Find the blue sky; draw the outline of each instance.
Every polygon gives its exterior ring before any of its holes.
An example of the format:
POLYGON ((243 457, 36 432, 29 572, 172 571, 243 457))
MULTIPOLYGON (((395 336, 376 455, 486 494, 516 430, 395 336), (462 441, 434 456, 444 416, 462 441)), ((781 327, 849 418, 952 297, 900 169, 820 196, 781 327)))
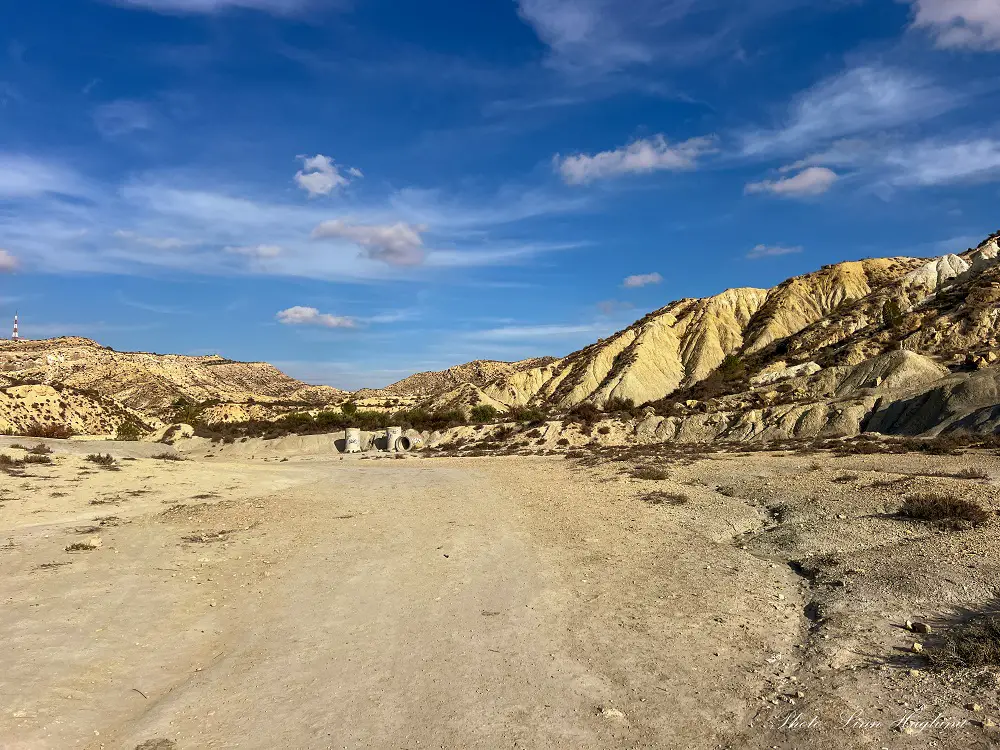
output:
POLYGON ((610 333, 676 298, 713 294, 733 286, 768 286, 826 263, 876 255, 930 255, 963 250, 1000 226, 1000 0, 476 0, 39 0, 0 7, 0 317, 19 309, 25 336, 86 335, 112 347, 272 361, 298 377, 348 388, 383 385, 411 373, 475 359, 562 355, 610 333))

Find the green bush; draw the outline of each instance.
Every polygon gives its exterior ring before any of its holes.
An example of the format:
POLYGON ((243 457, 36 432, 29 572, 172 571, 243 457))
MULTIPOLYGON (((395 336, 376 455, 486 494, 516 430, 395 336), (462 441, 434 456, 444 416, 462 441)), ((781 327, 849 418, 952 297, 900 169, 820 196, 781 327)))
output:
POLYGON ((358 412, 358 408, 357 404, 352 401, 349 401, 342 404, 340 408, 342 412, 345 416, 353 416, 358 412))
POLYGON ((482 424, 494 421, 497 417, 499 413, 492 405, 478 405, 473 407, 470 413, 471 420, 477 424, 482 424))
POLYGON ((119 441, 139 441, 143 435, 143 431, 135 422, 125 421, 120 424, 116 432, 115 439, 119 441))

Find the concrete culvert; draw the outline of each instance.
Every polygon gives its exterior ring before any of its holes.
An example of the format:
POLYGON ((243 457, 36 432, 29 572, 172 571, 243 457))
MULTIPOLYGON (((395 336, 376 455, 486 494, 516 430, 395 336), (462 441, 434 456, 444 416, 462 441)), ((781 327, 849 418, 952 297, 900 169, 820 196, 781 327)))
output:
POLYGON ((362 452, 361 433, 360 429, 354 428, 347 428, 345 435, 345 453, 358 453, 362 452))
POLYGON ((396 440, 395 450, 401 452, 406 452, 410 450, 412 446, 411 440, 405 436, 401 436, 396 440))
POLYGON ((398 444, 402 436, 402 427, 389 427, 386 431, 386 450, 392 452, 398 449, 398 444))

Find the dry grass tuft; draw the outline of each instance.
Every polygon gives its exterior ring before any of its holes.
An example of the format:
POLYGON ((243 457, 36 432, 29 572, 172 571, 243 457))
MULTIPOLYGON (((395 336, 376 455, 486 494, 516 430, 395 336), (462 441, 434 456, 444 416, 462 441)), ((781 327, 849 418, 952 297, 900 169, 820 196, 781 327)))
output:
POLYGON ((975 502, 948 495, 929 493, 910 496, 904 503, 899 512, 903 517, 932 524, 950 530, 963 530, 986 524, 990 518, 989 512, 975 502))
POLYGON ((653 492, 646 495, 641 500, 651 505, 664 505, 680 506, 688 503, 691 499, 683 493, 653 492))
POLYGON ((670 478, 669 472, 665 469, 654 466, 645 465, 636 467, 632 472, 632 477, 638 479, 656 481, 662 481, 670 478))
POLYGON ((954 669, 994 667, 1000 666, 1000 616, 992 615, 977 618, 950 628, 928 647, 927 654, 932 667, 942 671, 954 669))

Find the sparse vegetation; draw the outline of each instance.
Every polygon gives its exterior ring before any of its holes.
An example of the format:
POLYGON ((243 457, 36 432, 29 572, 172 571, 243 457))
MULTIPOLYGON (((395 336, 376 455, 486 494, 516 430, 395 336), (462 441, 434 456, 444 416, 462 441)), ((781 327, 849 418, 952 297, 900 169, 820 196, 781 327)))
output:
POLYGON ((30 454, 30 453, 21 460, 25 464, 53 464, 52 459, 48 455, 30 454))
POLYGON ((689 502, 690 498, 686 495, 682 493, 658 492, 654 492, 643 496, 642 501, 652 505, 667 505, 678 506, 683 505, 689 502))
POLYGON ((473 407, 470 412, 471 421, 477 424, 482 424, 495 421, 499 413, 493 406, 484 404, 473 407))
POLYGON ((109 454, 88 454, 85 458, 85 460, 103 467, 108 467, 116 464, 115 458, 109 454))
POLYGON ((632 472, 632 477, 637 479, 655 481, 661 481, 669 479, 670 475, 667 470, 656 466, 645 465, 636 467, 632 472))
POLYGON ((185 460, 183 456, 177 453, 169 452, 163 452, 153 455, 152 458, 155 459, 169 461, 183 461, 185 460))
POLYGON ((899 512, 902 517, 932 524, 941 528, 953 530, 961 530, 986 524, 991 515, 981 506, 973 501, 942 494, 928 493, 910 496, 904 503, 899 512))
POLYGON ((130 421, 124 421, 117 428, 115 440, 132 442, 140 440, 143 435, 143 431, 137 423, 130 421))
POLYGON ((941 671, 957 669, 975 669, 987 667, 1000 667, 1000 616, 991 614, 978 617, 951 627, 933 640, 927 649, 927 655, 932 667, 941 671))
POLYGON ((24 436, 31 437, 53 439, 66 439, 73 436, 73 430, 67 426, 54 424, 52 425, 42 425, 37 423, 32 425, 23 432, 24 436))
POLYGON ((52 449, 44 443, 39 443, 30 449, 26 449, 29 454, 38 455, 46 455, 52 453, 52 449))

